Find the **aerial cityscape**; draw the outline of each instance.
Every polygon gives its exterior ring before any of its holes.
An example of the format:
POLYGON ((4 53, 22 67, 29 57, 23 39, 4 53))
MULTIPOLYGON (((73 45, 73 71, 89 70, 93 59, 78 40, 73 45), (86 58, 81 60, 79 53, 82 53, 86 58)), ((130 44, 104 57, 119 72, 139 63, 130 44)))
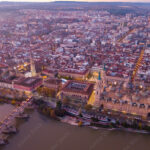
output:
POLYGON ((94 2, 93 3, 81 2, 56 1, 47 3, 9 2, 0 2, 0 149, 9 150, 71 150, 98 150, 102 148, 102 150, 149 150, 150 143, 149 139, 150 131, 150 3, 94 2))

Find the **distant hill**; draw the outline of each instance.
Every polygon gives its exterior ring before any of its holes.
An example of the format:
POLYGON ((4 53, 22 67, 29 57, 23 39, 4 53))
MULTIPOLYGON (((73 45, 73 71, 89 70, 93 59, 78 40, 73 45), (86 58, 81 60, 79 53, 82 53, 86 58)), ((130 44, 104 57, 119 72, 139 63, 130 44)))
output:
POLYGON ((101 2, 103 1, 99 2, 85 2, 79 1, 81 2, 75 1, 56 1, 54 2, 50 2, 53 3, 65 4, 63 3, 68 4, 94 4, 98 5, 96 4, 105 5, 138 5, 136 6, 145 5, 150 5, 150 3, 144 2, 101 2))
POLYGON ((84 2, 66 1, 59 1, 43 3, 23 2, 10 2, 4 1, 6 2, 0 2, 0 11, 10 11, 21 9, 37 9, 44 10, 59 11, 59 10, 66 11, 84 11, 91 10, 95 11, 106 10, 115 15, 124 15, 127 13, 133 13, 137 15, 144 15, 150 13, 150 3, 139 3, 121 2, 84 2), (6 9, 7 6, 7 10, 6 9))

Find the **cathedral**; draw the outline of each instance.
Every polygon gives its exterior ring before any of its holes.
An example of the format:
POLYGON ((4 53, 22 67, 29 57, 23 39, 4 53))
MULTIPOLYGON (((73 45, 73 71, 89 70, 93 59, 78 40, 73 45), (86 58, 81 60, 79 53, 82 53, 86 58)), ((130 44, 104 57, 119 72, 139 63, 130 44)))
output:
POLYGON ((98 107, 100 106, 100 102, 102 94, 103 93, 105 88, 106 88, 107 85, 106 80, 106 75, 105 70, 106 72, 105 65, 104 68, 99 71, 98 79, 97 79, 96 83, 95 98, 95 104, 94 105, 98 107))

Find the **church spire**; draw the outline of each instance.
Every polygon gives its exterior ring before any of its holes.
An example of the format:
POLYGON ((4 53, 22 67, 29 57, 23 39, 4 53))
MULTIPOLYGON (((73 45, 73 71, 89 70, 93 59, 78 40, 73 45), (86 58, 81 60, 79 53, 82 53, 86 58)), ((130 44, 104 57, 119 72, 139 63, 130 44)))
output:
POLYGON ((30 61, 31 71, 32 77, 36 76, 36 73, 35 64, 33 60, 31 53, 30 56, 30 61))
POLYGON ((103 69, 105 72, 106 70, 106 64, 104 64, 103 69))
POLYGON ((100 101, 101 95, 103 91, 104 87, 103 89, 103 78, 101 76, 101 70, 99 70, 98 78, 97 78, 95 92, 95 101, 94 105, 97 107, 98 106, 99 108, 100 104, 100 101))
POLYGON ((101 74, 99 70, 98 80, 101 80, 101 74))

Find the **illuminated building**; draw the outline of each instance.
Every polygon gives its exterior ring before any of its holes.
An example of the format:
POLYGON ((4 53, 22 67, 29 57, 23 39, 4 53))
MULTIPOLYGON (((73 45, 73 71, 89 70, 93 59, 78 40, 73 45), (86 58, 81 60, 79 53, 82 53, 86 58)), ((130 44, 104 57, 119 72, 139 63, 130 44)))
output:
POLYGON ((38 88, 38 87, 42 85, 42 79, 40 78, 34 77, 31 77, 27 78, 20 78, 19 80, 15 81, 14 80, 13 87, 14 89, 23 91, 27 91, 31 92, 38 88))
POLYGON ((58 79, 52 78, 51 79, 45 80, 43 84, 44 86, 49 88, 52 89, 58 90, 61 86, 61 83, 62 81, 58 79))
POLYGON ((81 80, 85 80, 87 76, 89 73, 89 71, 87 70, 81 71, 77 70, 79 71, 65 70, 63 71, 59 71, 59 75, 62 76, 66 77, 70 77, 74 79, 76 79, 79 80, 77 79, 81 80))
POLYGON ((32 58, 30 58, 30 64, 31 62, 30 66, 31 64, 31 71, 32 77, 36 76, 36 73, 35 64, 32 58))
POLYGON ((99 71, 99 75, 96 83, 96 87, 95 98, 95 104, 93 105, 98 106, 100 105, 101 95, 103 93, 105 84, 104 83, 102 77, 101 79, 101 74, 99 71))
POLYGON ((67 96, 72 97, 76 99, 79 99, 85 102, 87 102, 93 90, 94 84, 86 82, 80 81, 75 81, 71 80, 69 81, 65 84, 61 90, 61 94, 63 98, 64 97, 67 96))

